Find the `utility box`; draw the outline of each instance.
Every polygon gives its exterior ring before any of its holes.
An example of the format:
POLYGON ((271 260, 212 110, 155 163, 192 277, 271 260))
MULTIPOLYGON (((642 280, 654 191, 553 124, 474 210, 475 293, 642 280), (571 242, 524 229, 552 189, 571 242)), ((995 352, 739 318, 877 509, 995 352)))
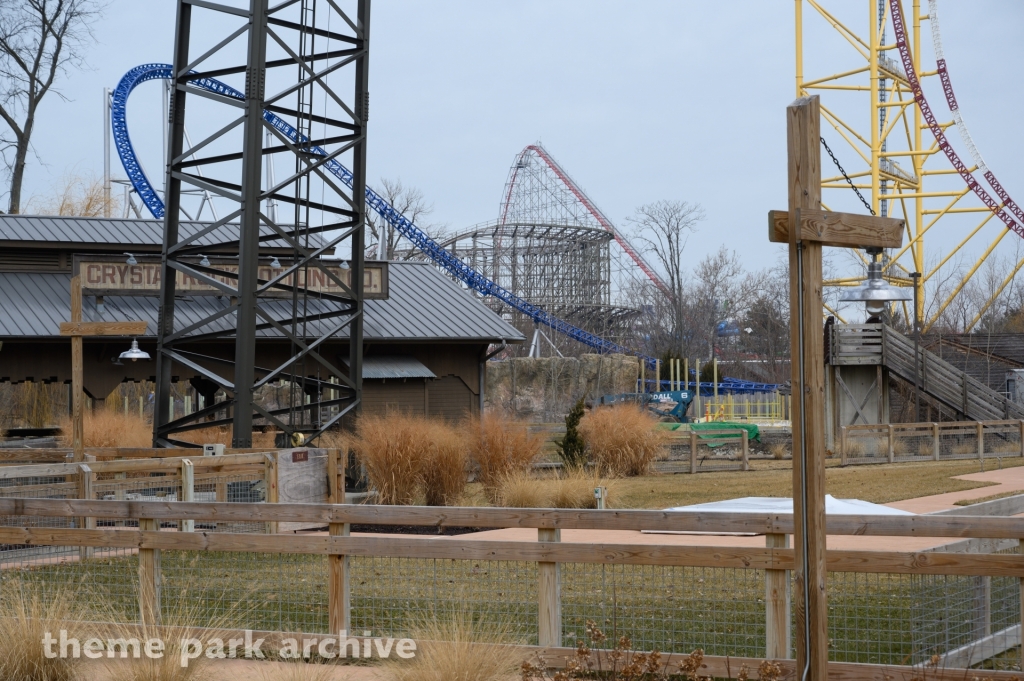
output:
POLYGON ((225 449, 225 445, 221 444, 203 444, 203 456, 219 456, 224 455, 225 449))
POLYGON ((1008 399, 1012 402, 1018 405, 1024 406, 1024 369, 1011 369, 1006 372, 1006 386, 1005 388, 1008 399))

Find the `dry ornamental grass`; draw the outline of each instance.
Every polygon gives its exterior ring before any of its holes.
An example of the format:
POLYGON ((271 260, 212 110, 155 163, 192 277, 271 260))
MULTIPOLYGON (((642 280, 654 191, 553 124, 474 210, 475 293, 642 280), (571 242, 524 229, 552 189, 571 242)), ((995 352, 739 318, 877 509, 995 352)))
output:
POLYGON ((502 644, 516 643, 507 626, 497 625, 489 628, 474 621, 474 613, 460 609, 445 613, 439 613, 437 617, 422 622, 414 627, 412 637, 417 643, 416 656, 409 660, 389 659, 382 664, 383 677, 389 681, 506 681, 512 679, 521 662, 521 654, 516 648, 502 644))
POLYGON ((470 443, 473 459, 478 467, 478 480, 492 498, 501 480, 514 472, 527 470, 540 453, 545 441, 544 434, 531 434, 527 423, 489 414, 480 419, 468 422, 464 428, 470 443))
POLYGON ((639 476, 648 473, 653 462, 666 454, 666 446, 671 435, 669 431, 656 429, 657 419, 648 413, 630 404, 623 404, 605 408, 594 409, 583 418, 579 427, 591 458, 601 476, 639 476))
MULTIPOLYGON (((87 411, 83 414, 84 436, 84 447, 106 447, 147 448, 152 446, 152 426, 140 417, 131 413, 117 412, 106 409, 99 409, 95 411, 87 411)), ((72 424, 70 416, 64 416, 60 422, 61 432, 61 445, 68 447, 72 445, 72 424)))
POLYGON ((421 432, 422 459, 421 483, 426 499, 426 505, 445 506, 457 505, 465 489, 467 482, 468 450, 463 433, 443 422, 425 422, 421 432))
POLYGON ((538 479, 524 471, 513 472, 501 479, 495 493, 497 505, 509 508, 536 508, 591 509, 596 508, 594 489, 600 486, 608 488, 605 503, 609 507, 613 486, 609 488, 609 481, 601 479, 588 472, 578 469, 570 469, 555 477, 538 479))
POLYGON ((427 505, 454 505, 459 502, 467 482, 468 449, 464 434, 461 430, 442 421, 429 420, 423 417, 400 414, 390 414, 386 416, 363 416, 357 424, 357 434, 352 443, 356 456, 365 468, 371 486, 377 491, 379 504, 411 504, 425 498, 427 505))
POLYGON ((414 504, 419 490, 419 479, 423 463, 418 431, 423 419, 402 415, 394 414, 386 416, 364 416, 358 421, 356 437, 353 442, 353 448, 359 461, 364 467, 371 486, 376 490, 378 504, 414 504))
POLYGON ((23 681, 69 681, 76 678, 80 660, 72 657, 47 658, 42 643, 47 632, 57 639, 61 630, 67 631, 67 638, 79 638, 81 633, 73 623, 83 620, 74 587, 62 586, 43 594, 40 589, 15 578, 4 581, 0 587, 0 600, 3 604, 3 615, 0 619, 0 641, 3 641, 4 651, 0 658, 0 679, 23 681))

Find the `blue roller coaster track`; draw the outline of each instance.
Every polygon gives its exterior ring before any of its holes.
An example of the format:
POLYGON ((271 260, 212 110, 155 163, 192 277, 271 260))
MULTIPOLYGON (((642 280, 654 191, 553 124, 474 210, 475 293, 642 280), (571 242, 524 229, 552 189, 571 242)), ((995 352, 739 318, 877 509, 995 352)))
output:
MULTIPOLYGON (((477 272, 448 252, 368 186, 365 193, 367 205, 425 254, 439 267, 466 286, 482 295, 491 296, 535 321, 602 353, 618 353, 639 356, 651 370, 655 365, 655 359, 576 327, 509 291, 477 272)), ((114 144, 128 178, 141 200, 154 217, 163 218, 165 210, 164 204, 142 169, 128 133, 126 104, 131 92, 140 84, 153 80, 171 80, 172 65, 155 63, 137 66, 124 75, 112 95, 111 121, 114 144)), ((194 86, 229 97, 244 99, 243 93, 211 77, 191 81, 194 86)), ((266 110, 263 115, 266 122, 293 141, 299 141, 298 131, 274 114, 266 110)), ((323 166, 348 186, 352 188, 352 172, 333 158, 323 166)), ((732 392, 767 392, 777 390, 777 385, 736 382, 732 392)), ((311 153, 327 156, 322 148, 314 146, 311 153)))

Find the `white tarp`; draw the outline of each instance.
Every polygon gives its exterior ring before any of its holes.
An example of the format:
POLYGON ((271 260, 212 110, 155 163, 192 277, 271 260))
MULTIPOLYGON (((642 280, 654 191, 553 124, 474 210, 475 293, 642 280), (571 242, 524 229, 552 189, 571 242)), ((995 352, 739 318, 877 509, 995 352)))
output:
MULTIPOLYGON (((665 509, 671 511, 776 513, 789 514, 793 512, 793 498, 771 497, 745 497, 736 499, 683 506, 665 509)), ((914 515, 913 513, 883 505, 856 499, 837 499, 830 495, 825 495, 826 514, 841 515, 914 515)))
MULTIPOLYGON (((736 499, 675 507, 664 509, 670 511, 735 513, 739 512, 769 514, 767 513, 789 514, 793 512, 793 498, 773 497, 745 497, 736 499)), ((837 499, 829 495, 825 495, 826 515, 914 515, 913 513, 883 505, 856 499, 837 499)), ((737 536, 755 536, 759 533, 682 532, 653 530, 643 530, 642 533, 661 534, 707 534, 737 536)))

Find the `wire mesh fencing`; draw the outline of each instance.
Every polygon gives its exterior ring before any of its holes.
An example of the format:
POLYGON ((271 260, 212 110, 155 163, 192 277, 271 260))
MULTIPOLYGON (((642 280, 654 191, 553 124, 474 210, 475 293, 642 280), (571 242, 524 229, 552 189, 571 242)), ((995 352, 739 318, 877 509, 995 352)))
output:
POLYGON ((847 465, 875 463, 977 459, 981 460, 1024 456, 1021 434, 1024 427, 1021 421, 994 421, 959 422, 859 425, 841 427, 841 454, 847 465))

